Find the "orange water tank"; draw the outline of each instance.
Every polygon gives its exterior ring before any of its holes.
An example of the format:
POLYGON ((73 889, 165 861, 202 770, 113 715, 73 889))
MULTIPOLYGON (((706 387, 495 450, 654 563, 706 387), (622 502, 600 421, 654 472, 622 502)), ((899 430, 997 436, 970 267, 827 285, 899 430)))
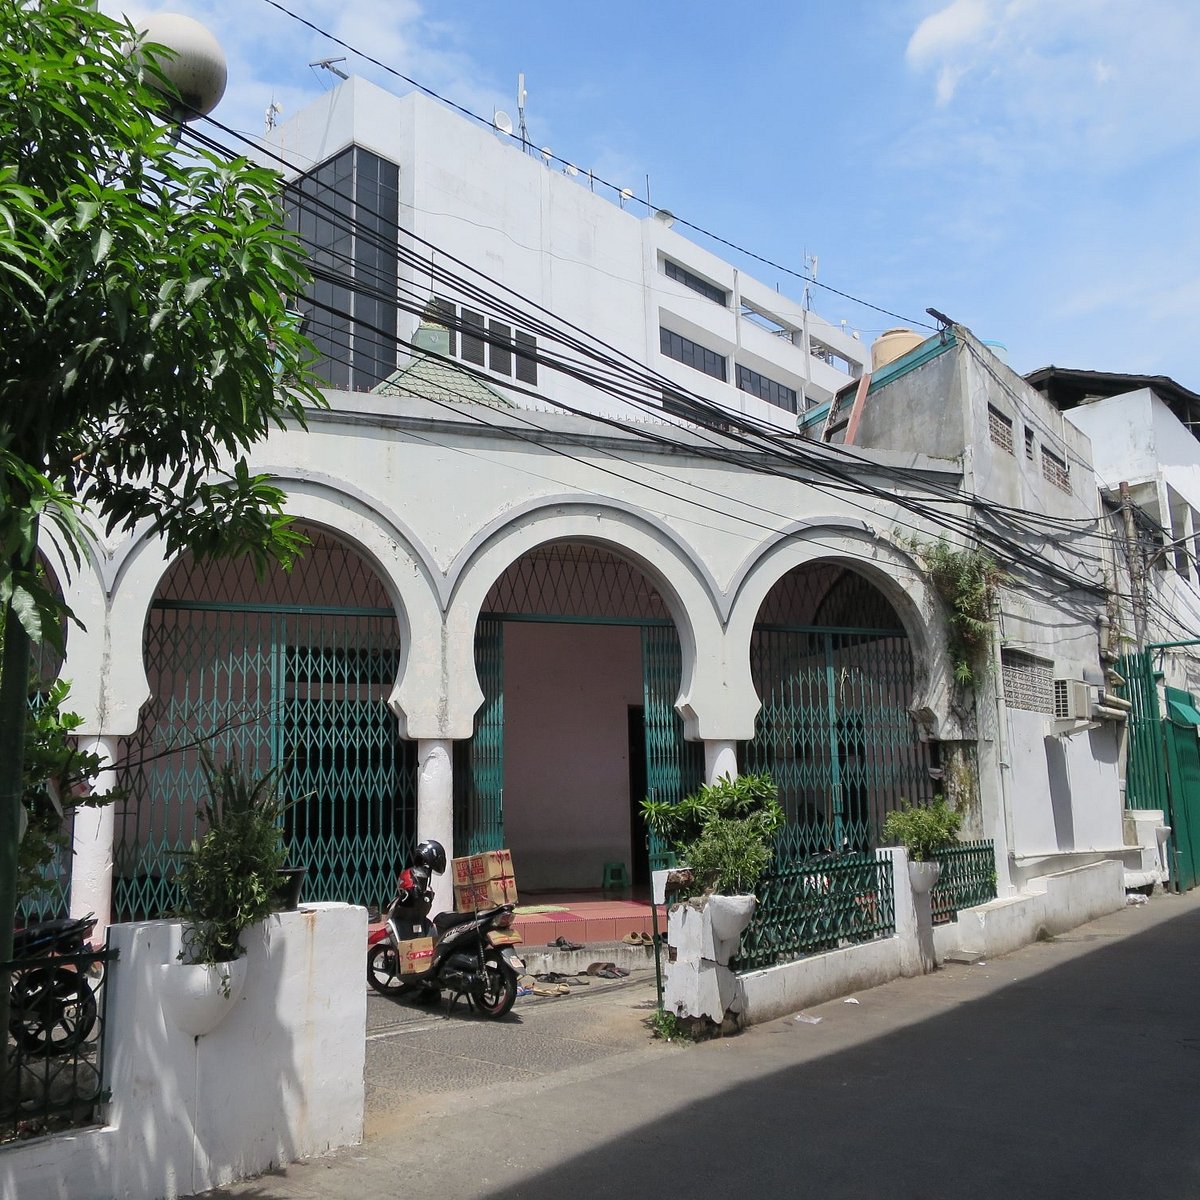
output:
POLYGON ((925 340, 926 336, 906 328, 900 327, 884 331, 873 343, 871 349, 872 371, 874 373, 913 349, 925 340))

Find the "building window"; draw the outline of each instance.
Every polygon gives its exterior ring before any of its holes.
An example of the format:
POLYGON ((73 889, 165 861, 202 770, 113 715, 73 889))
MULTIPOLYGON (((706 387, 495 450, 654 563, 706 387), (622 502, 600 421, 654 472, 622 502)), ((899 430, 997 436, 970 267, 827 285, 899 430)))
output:
POLYGON ((465 307, 458 308, 448 300, 435 298, 432 306, 439 320, 450 326, 450 354, 476 366, 484 367, 497 374, 515 378, 521 383, 537 386, 537 343, 534 337, 465 307))
POLYGON ((1028 460, 1033 461, 1035 457, 1035 444, 1034 431, 1027 425, 1024 429, 1024 435, 1025 455, 1028 460))
POLYGON ((1005 702, 1009 707, 1048 714, 1054 711, 1053 663, 1021 651, 1002 649, 1001 656, 1005 702))
POLYGON ((738 388, 792 413, 798 413, 798 394, 795 390, 772 380, 740 364, 736 368, 736 376, 738 388))
POLYGON ((398 165, 354 144, 285 186, 283 202, 285 226, 299 238, 309 252, 313 281, 296 305, 307 322, 307 331, 320 356, 315 369, 329 386, 367 391, 394 373, 397 363, 397 305, 394 299, 398 285, 398 165))
POLYGON ((989 433, 992 442, 1010 454, 1014 454, 1013 420, 989 403, 988 410, 989 433))
POLYGON ((669 260, 664 260, 664 269, 666 276, 680 283, 691 290, 724 307, 728 306, 728 292, 708 282, 682 267, 669 260))
POLYGON ((727 382, 727 358, 664 328, 660 328, 660 349, 664 355, 722 381, 727 382))
POLYGON ((1068 465, 1065 460, 1054 454, 1043 445, 1042 450, 1042 471, 1043 477, 1065 492, 1070 492, 1071 488, 1068 465))

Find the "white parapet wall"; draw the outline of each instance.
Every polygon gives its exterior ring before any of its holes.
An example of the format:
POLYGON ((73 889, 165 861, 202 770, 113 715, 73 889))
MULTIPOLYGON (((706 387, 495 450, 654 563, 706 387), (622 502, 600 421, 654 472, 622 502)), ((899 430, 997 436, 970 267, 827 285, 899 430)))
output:
POLYGON ((176 962, 182 933, 178 923, 164 921, 112 926, 109 941, 120 957, 109 969, 105 1040, 105 1082, 112 1095, 101 1126, 5 1148, 0 1157, 0 1196, 5 1200, 173 1200, 254 1175, 283 1164, 361 1141, 363 1132, 366 999, 363 973, 366 909, 340 904, 316 904, 270 918, 246 933, 246 983, 231 1011, 212 1032, 195 1038, 180 1031, 164 1008, 161 965, 176 962))

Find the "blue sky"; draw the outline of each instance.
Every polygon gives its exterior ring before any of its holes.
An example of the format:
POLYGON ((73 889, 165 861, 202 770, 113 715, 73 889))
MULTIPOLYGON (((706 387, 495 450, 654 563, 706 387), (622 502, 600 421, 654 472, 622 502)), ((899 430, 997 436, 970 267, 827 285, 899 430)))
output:
MULTIPOLYGON (((1006 347, 1012 367, 1023 372, 1046 365, 1167 375, 1200 392, 1200 4, 1187 0, 752 0, 741 3, 608 0, 602 5, 539 0, 503 5, 481 0, 280 0, 292 11, 471 110, 489 117, 499 107, 514 115, 517 72, 526 73, 528 127, 534 143, 639 194, 681 217, 799 273, 815 254, 818 281, 916 321, 932 306, 1006 347)), ((280 103, 286 117, 336 81, 307 63, 345 54, 344 68, 402 93, 408 86, 259 0, 173 0, 135 4, 102 0, 108 12, 175 11, 198 17, 219 37, 230 62, 230 89, 214 116, 237 129, 260 134, 267 104, 280 103)), ((902 322, 817 287, 812 307, 870 339, 902 322)), ((804 284, 767 265, 743 263, 757 277, 799 296, 804 284)))

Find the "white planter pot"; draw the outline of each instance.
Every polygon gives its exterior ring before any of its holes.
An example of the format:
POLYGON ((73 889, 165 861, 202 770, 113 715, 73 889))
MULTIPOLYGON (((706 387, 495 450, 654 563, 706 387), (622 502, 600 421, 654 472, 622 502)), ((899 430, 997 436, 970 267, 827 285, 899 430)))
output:
POLYGON ((161 1006, 168 1020, 184 1033, 196 1037, 209 1033, 221 1022, 241 996, 245 984, 247 960, 242 957, 227 963, 207 964, 166 963, 161 965, 161 1006))
POLYGON ((936 861, 925 861, 921 862, 909 861, 908 868, 910 882, 913 892, 918 895, 928 894, 936 884, 940 876, 941 870, 941 864, 936 861))
POLYGON ((756 905, 756 897, 752 895, 714 895, 708 897, 705 906, 710 918, 713 935, 722 941, 730 941, 739 937, 752 920, 756 905))

